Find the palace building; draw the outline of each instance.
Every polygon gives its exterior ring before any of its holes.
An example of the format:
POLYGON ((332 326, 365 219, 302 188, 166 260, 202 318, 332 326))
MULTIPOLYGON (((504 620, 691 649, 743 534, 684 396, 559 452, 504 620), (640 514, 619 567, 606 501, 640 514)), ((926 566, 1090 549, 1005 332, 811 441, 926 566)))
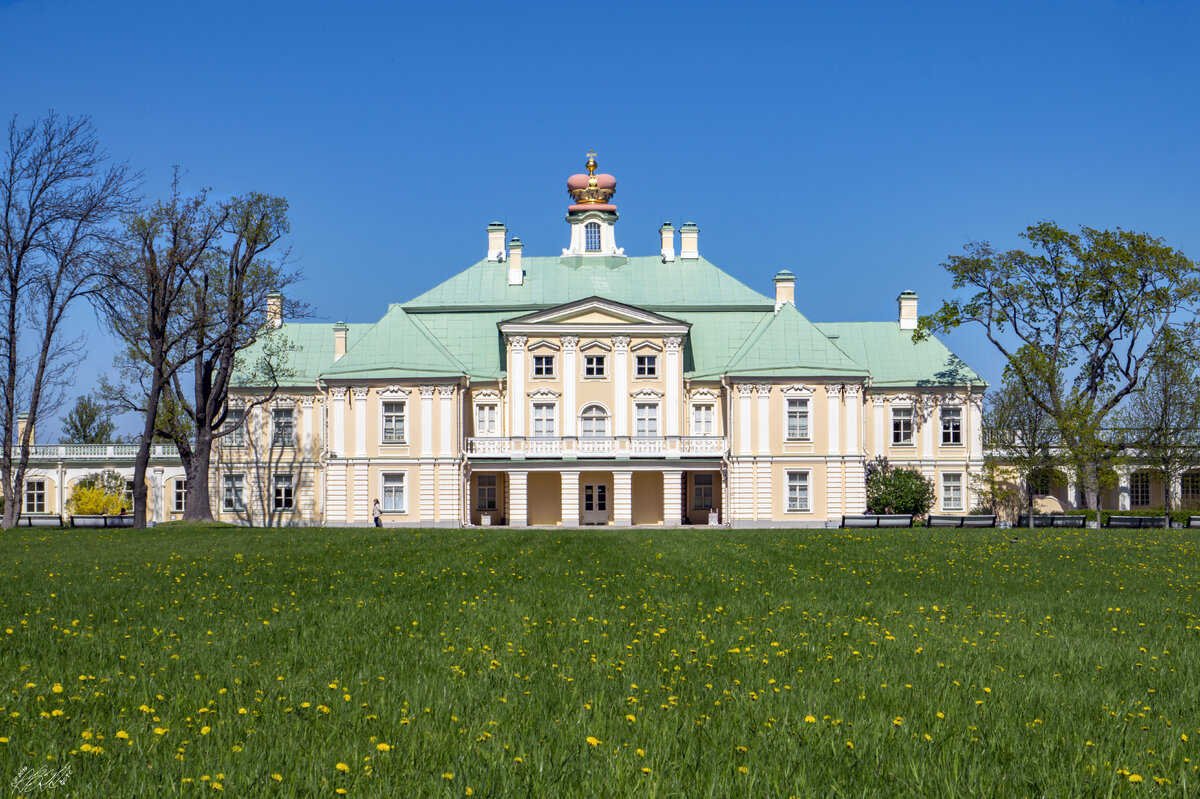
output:
MULTIPOLYGON (((556 255, 531 255, 499 222, 487 225, 485 258, 419 296, 391 307, 376 323, 288 323, 274 298, 264 338, 284 335, 291 347, 285 378, 269 402, 253 405, 267 390, 241 382, 231 402, 230 424, 237 428, 213 452, 213 511, 226 521, 315 525, 371 524, 374 500, 382 504, 385 525, 534 526, 727 524, 736 526, 821 525, 865 508, 864 465, 877 454, 922 471, 936 486, 936 513, 966 513, 971 507, 969 475, 980 468, 983 380, 934 337, 914 343, 918 297, 909 290, 899 293, 897 318, 886 321, 812 323, 795 305, 795 274, 763 274, 764 294, 740 282, 702 257, 697 224, 661 225, 661 250, 653 255, 628 255, 617 244, 616 179, 599 173, 592 154, 585 173, 568 178, 567 246, 556 255)), ((174 469, 155 472, 151 508, 160 521, 182 507, 182 476, 174 469)))

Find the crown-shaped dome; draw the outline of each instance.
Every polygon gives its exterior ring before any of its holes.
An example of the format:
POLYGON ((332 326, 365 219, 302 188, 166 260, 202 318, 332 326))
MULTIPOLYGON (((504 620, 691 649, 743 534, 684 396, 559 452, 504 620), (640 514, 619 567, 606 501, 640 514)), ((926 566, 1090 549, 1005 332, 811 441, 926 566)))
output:
POLYGON ((589 152, 586 167, 589 173, 572 175, 567 182, 568 193, 575 202, 569 207, 569 211, 578 212, 591 210, 608 211, 615 211, 617 207, 609 202, 616 190, 616 178, 609 174, 596 174, 597 163, 594 152, 589 152))

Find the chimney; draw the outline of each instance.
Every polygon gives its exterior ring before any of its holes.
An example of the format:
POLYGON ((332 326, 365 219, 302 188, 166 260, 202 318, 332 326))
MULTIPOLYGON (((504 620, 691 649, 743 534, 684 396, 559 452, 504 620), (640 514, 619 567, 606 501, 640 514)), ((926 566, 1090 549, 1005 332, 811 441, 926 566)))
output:
POLYGON ((698 238, 699 230, 698 226, 691 222, 687 222, 682 225, 680 229, 680 259, 694 260, 699 258, 698 249, 698 238))
POLYGON ((781 270, 774 276, 773 280, 775 284, 775 312, 777 313, 784 304, 790 304, 795 306, 794 288, 796 279, 794 274, 788 270, 781 270))
POLYGON ((523 280, 524 274, 522 266, 522 256, 523 244, 519 238, 514 237, 509 243, 509 252, 508 285, 513 286, 518 286, 523 285, 523 280))
POLYGON ((672 262, 675 260, 674 239, 674 228, 670 222, 665 222, 660 228, 661 244, 661 256, 664 263, 672 262))
POLYGON ((333 326, 334 338, 334 360, 335 362, 345 355, 347 348, 347 339, 348 327, 344 322, 340 321, 333 326))
POLYGON ((28 419, 28 414, 24 413, 20 413, 17 417, 16 439, 15 443, 19 446, 26 427, 29 426, 30 446, 36 445, 35 429, 33 425, 29 424, 28 419))
POLYGON ((266 298, 267 314, 267 326, 272 329, 276 329, 282 326, 282 313, 283 295, 276 291, 268 294, 266 298))
POLYGON ((899 326, 901 330, 914 330, 917 328, 918 316, 918 311, 917 306, 918 296, 916 292, 909 290, 901 292, 897 299, 899 307, 899 326))
POLYGON ((505 225, 499 222, 492 222, 487 226, 488 244, 487 260, 490 262, 501 262, 505 260, 505 241, 507 233, 507 229, 505 225))

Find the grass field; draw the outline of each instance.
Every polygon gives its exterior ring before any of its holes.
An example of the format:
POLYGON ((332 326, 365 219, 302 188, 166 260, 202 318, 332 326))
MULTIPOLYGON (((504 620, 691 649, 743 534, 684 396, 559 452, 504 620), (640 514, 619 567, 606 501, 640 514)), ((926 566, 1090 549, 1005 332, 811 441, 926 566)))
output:
POLYGON ((0 777, 10 795, 91 797, 226 794, 232 796, 846 796, 1197 796, 1200 786, 1200 531, 777 531, 246 530, 173 528, 144 531, 6 531, 0 558, 0 777), (45 766, 41 788, 29 779, 45 766), (63 785, 44 785, 53 770, 63 785))

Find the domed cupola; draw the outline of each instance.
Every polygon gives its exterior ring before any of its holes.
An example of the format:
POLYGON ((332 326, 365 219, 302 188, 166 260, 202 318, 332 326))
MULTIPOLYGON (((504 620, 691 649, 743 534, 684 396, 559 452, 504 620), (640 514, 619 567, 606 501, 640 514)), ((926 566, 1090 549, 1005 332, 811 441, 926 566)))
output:
POLYGON ((623 250, 615 246, 614 225, 618 218, 616 206, 610 202, 615 193, 617 182, 615 177, 609 174, 596 174, 597 164, 594 152, 589 152, 586 165, 587 173, 572 175, 567 182, 568 193, 574 202, 568 208, 567 220, 571 227, 571 237, 570 246, 563 250, 563 255, 599 256, 604 255, 623 255, 623 250))

